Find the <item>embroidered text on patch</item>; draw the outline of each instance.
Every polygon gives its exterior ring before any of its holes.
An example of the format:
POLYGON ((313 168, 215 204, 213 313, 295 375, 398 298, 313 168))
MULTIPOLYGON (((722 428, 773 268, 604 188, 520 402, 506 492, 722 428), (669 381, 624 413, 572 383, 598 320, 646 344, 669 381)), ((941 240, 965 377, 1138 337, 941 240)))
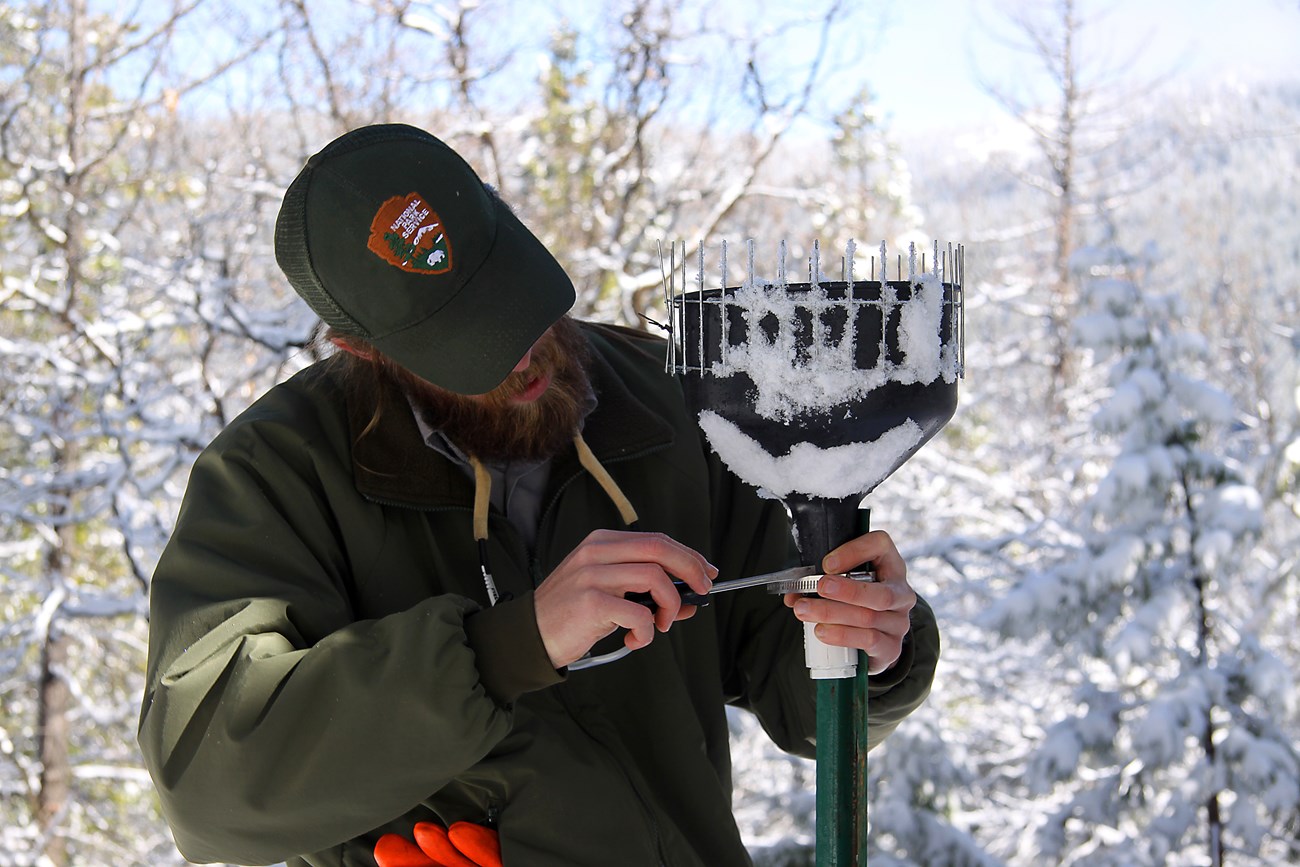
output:
POLYGON ((373 218, 367 248, 394 266, 413 273, 440 274, 450 271, 452 267, 452 253, 451 246, 441 219, 419 193, 411 192, 404 196, 395 196, 384 202, 373 218))

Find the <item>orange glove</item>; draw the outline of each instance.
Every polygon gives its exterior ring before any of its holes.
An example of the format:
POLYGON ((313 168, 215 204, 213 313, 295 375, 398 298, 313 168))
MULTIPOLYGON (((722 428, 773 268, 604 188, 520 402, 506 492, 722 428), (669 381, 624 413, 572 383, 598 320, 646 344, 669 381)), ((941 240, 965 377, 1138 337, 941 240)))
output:
POLYGON ((440 825, 430 822, 421 822, 414 826, 415 843, 398 834, 385 834, 376 843, 374 857, 379 867, 503 867, 497 833, 487 827, 467 822, 458 822, 445 829, 440 825))

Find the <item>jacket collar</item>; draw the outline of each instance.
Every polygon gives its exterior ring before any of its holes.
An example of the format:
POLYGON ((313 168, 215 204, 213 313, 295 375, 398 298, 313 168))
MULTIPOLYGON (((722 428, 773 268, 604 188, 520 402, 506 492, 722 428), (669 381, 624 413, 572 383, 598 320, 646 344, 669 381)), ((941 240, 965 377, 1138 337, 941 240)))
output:
MULTIPOLYGON (((394 385, 385 384, 383 394, 349 395, 348 411, 354 478, 357 489, 365 497, 384 503, 421 509, 473 508, 473 481, 450 460, 425 444, 407 400, 394 385), (378 424, 364 437, 360 436, 373 417, 378 404, 384 408, 378 424)), ((608 342, 584 327, 591 349, 590 374, 598 402, 584 425, 583 437, 602 464, 666 447, 674 441, 671 425, 638 399, 606 357, 608 342)), ((571 447, 556 458, 554 476, 567 477, 579 464, 571 447)))

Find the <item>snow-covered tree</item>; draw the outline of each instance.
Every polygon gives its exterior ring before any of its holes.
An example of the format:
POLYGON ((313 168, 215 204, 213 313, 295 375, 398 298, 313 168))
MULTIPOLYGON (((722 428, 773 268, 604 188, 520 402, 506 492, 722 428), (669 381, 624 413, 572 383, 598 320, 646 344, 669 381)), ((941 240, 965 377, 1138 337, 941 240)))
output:
POLYGON ((157 822, 151 783, 141 769, 134 738, 142 680, 147 586, 154 559, 169 530, 189 464, 232 409, 259 377, 272 377, 287 348, 283 334, 267 328, 279 314, 247 274, 215 252, 240 244, 235 225, 227 223, 219 243, 203 236, 218 214, 251 220, 256 208, 227 209, 239 196, 193 165, 174 108, 190 87, 219 69, 189 62, 176 74, 176 31, 199 9, 195 4, 155 4, 118 18, 83 0, 0 7, 0 106, 0 274, 0 542, 4 614, 0 648, 0 864, 158 863, 177 859, 170 839, 157 822))
POLYGON ((1074 258, 1088 312, 1075 323, 1080 342, 1100 360, 1112 359, 1104 397, 1092 422, 1118 448, 1106 465, 1096 467, 1099 479, 1077 522, 1077 550, 1058 564, 1029 576, 992 610, 988 619, 1010 638, 1050 633, 1057 648, 1050 664, 1068 668, 1073 698, 1047 729, 1025 767, 1025 784, 1049 810, 1037 820, 1036 847, 1058 863, 1113 864, 1221 863, 1230 851, 1236 864, 1265 864, 1296 855, 1291 829, 1300 818, 1300 756, 1288 731, 1297 700, 1287 665, 1252 635, 1249 624, 1267 589, 1244 580, 1251 572, 1241 567, 1261 529, 1262 499, 1227 459, 1224 439, 1236 416, 1227 394, 1202 378, 1208 353, 1205 338, 1181 327, 1185 313, 1176 294, 1158 295, 1140 285, 1147 260, 1109 248, 1083 250, 1074 258))
POLYGON ((561 20, 552 33, 540 79, 541 105, 527 109, 517 135, 497 136, 519 153, 518 176, 503 175, 502 185, 571 274, 578 289, 577 313, 639 324, 642 314, 659 315, 663 271, 655 242, 683 239, 690 243, 751 237, 755 223, 778 224, 805 257, 822 232, 837 236, 820 240, 842 244, 850 239, 839 213, 863 201, 843 202, 869 170, 882 233, 901 223, 906 179, 863 89, 847 97, 827 86, 843 69, 861 11, 842 0, 827 0, 795 9, 773 3, 753 4, 742 17, 716 7, 673 0, 630 0, 602 8, 596 30, 561 20), (838 127, 842 140, 838 154, 827 143, 838 127), (803 131, 825 128, 827 137, 810 141, 803 131), (800 45, 795 63, 786 47, 800 45))
POLYGON ((1009 80, 989 83, 986 88, 1027 132, 1040 159, 1027 163, 1017 160, 1004 163, 1005 168, 1046 199, 1044 207, 1033 212, 1042 215, 1049 230, 1033 232, 1042 265, 1035 272, 1042 283, 1052 358, 1051 399, 1073 378, 1072 349, 1069 332, 1077 301, 1070 264, 1074 249, 1086 235, 1086 221, 1097 196, 1118 197, 1127 185, 1122 177, 1149 160, 1151 149, 1126 149, 1127 132, 1135 120, 1128 108, 1146 89, 1134 80, 1126 58, 1114 58, 1098 38, 1105 11, 1083 0, 1049 0, 1045 2, 1003 4, 1003 32, 996 39, 1023 57, 1035 74, 1023 74, 1021 65, 1009 80))

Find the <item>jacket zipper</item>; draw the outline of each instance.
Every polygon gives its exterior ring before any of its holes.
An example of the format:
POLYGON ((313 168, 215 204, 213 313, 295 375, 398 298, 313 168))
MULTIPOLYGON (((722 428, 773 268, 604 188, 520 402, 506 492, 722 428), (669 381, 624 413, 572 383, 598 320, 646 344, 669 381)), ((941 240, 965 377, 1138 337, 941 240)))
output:
MULTIPOLYGON (((590 474, 583 468, 579 468, 557 488, 554 495, 548 503, 539 520, 538 541, 538 550, 534 554, 534 560, 540 560, 540 547, 545 537, 541 530, 551 517, 555 506, 563 493, 569 486, 584 474, 590 474)), ((639 451, 601 460, 602 464, 607 466, 641 458, 668 449, 672 443, 663 443, 639 451)))
MULTIPOLYGON (((403 502, 398 502, 366 493, 360 493, 363 498, 378 505, 394 508, 407 509, 427 514, 443 512, 467 512, 472 514, 472 509, 461 506, 424 506, 403 502)), ((484 607, 489 608, 494 606, 485 586, 480 588, 483 592, 484 607)), ((507 598, 512 594, 502 594, 502 598, 507 598)), ((455 594, 470 598, 469 594, 455 594)), ((480 566, 484 561, 480 553, 480 566)))
MULTIPOLYGON (((660 867, 668 867, 663 847, 662 836, 657 819, 646 798, 634 781, 631 773, 614 749, 594 734, 572 706, 568 698, 561 692, 559 696, 570 717, 589 738, 603 749, 622 774, 642 809, 643 815, 651 833, 655 853, 660 867)), ((538 585, 545 576, 541 575, 542 547, 548 535, 541 530, 552 519, 554 508, 564 491, 587 471, 580 468, 558 487, 539 520, 538 540, 539 544, 532 557, 531 568, 534 586, 538 585)), ((602 461, 603 465, 608 465, 636 459, 667 449, 670 444, 663 444, 602 461)))

